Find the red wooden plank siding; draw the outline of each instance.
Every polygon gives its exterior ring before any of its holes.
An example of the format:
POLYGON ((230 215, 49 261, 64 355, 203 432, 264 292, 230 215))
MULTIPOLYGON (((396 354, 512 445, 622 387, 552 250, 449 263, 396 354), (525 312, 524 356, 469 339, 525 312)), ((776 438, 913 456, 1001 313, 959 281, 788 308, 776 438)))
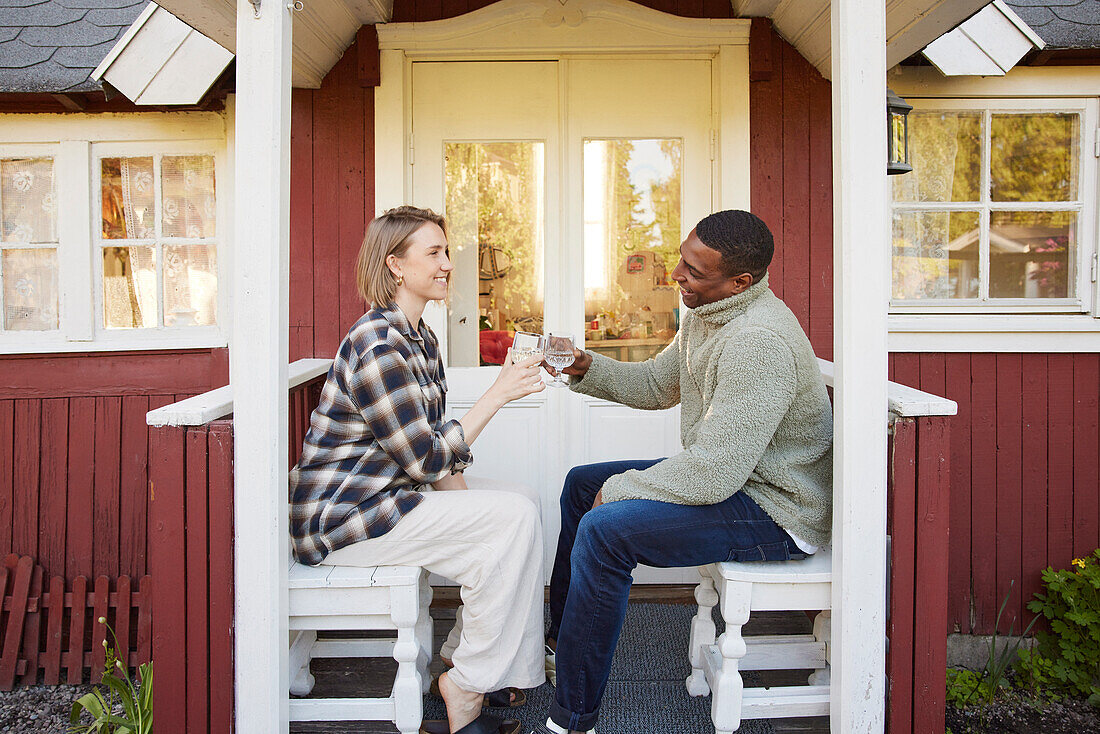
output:
POLYGON ((916 425, 912 419, 901 419, 894 422, 894 433, 891 440, 891 469, 889 479, 888 511, 890 543, 890 614, 888 626, 890 644, 888 659, 889 698, 888 729, 892 734, 908 731, 914 706, 913 693, 914 622, 916 561, 915 556, 916 530, 914 524, 916 509, 916 438, 916 425))
POLYGON ((956 401, 959 413, 951 419, 951 498, 949 546, 950 554, 948 585, 948 631, 969 633, 971 628, 970 592, 971 520, 970 441, 971 375, 970 354, 947 354, 945 358, 945 395, 956 401))
POLYGON ((12 535, 12 525, 9 519, 13 517, 14 507, 13 487, 14 483, 13 475, 15 450, 14 409, 14 400, 0 400, 0 553, 5 555, 11 552, 13 540, 12 535))
POLYGON ((1047 564, 1056 568, 1067 567, 1073 556, 1073 434, 1073 391, 1072 380, 1074 356, 1056 353, 1048 358, 1049 376, 1047 391, 1048 407, 1048 524, 1047 564))
POLYGON ((996 498, 997 507, 996 534, 997 557, 996 586, 997 610, 1005 598, 1009 599, 1001 619, 1002 629, 998 631, 1005 634, 1012 626, 1018 633, 1022 616, 1022 606, 1020 602, 1022 518, 1021 514, 1022 452, 1022 363, 1020 354, 998 354, 997 358, 996 387, 997 415, 997 475, 996 498))
POLYGON ((290 330, 289 357, 291 361, 313 355, 313 232, 314 223, 312 207, 313 193, 313 91, 294 88, 292 92, 291 121, 291 152, 290 247, 289 302, 290 330))
POLYGON ((63 572, 69 579, 93 575, 93 518, 95 399, 90 397, 70 398, 68 486, 66 563, 63 569, 47 568, 50 573, 63 572))
POLYGON ((117 577, 118 571, 120 450, 121 424, 121 399, 113 396, 96 398, 95 461, 93 500, 93 561, 96 571, 117 577))
POLYGON ((154 622, 152 645, 152 658, 157 681, 154 691, 153 705, 158 720, 173 722, 176 731, 185 731, 187 694, 186 664, 186 614, 185 521, 185 430, 178 428, 159 428, 150 433, 150 492, 151 540, 150 573, 157 582, 151 611, 154 622))
POLYGON ((809 211, 807 205, 810 190, 809 171, 809 125, 807 104, 810 65, 791 45, 784 43, 781 57, 784 71, 783 98, 783 115, 780 122, 783 138, 783 230, 781 243, 774 256, 772 272, 778 281, 771 286, 776 294, 782 298, 798 319, 804 330, 808 330, 809 230, 809 211))
POLYGON ((81 574, 74 579, 72 587, 72 602, 70 620, 68 649, 64 659, 67 671, 66 682, 70 684, 78 684, 82 683, 85 630, 85 606, 87 595, 87 578, 81 574))
POLYGON ((62 624, 65 607, 64 579, 58 575, 50 578, 49 591, 50 602, 48 612, 46 648, 43 679, 45 684, 52 685, 60 683, 60 675, 63 631, 62 624))
POLYGON ((128 668, 131 662, 129 654, 131 637, 131 576, 124 575, 118 578, 116 586, 116 597, 117 601, 111 621, 115 632, 116 654, 119 659, 124 659, 124 663, 128 668))
POLYGON ((996 576, 997 547, 996 542, 997 497, 996 406, 996 354, 974 354, 971 359, 972 367, 972 404, 973 408, 972 449, 972 538, 971 558, 974 619, 980 630, 992 630, 1000 600, 997 595, 996 576))
POLYGON ((809 116, 814 123, 810 127, 810 194, 808 212, 810 220, 808 289, 810 314, 808 335, 817 355, 826 360, 833 360, 833 276, 832 272, 833 254, 832 226, 831 91, 827 82, 815 76, 809 86, 809 116))
POLYGON ((1047 390, 1047 354, 1028 354, 1022 356, 1022 378, 1021 443, 1024 454, 1021 481, 1021 507, 1022 529, 1020 549, 1021 580, 1019 586, 1023 607, 1017 628, 1026 627, 1032 616, 1026 609, 1026 604, 1041 587, 1041 571, 1047 564, 1047 390))
POLYGON ((39 506, 39 545, 38 562, 51 569, 63 569, 65 564, 66 517, 67 511, 67 471, 69 402, 67 398, 42 400, 42 451, 40 473, 39 506))
POLYGON ((946 674, 946 646, 944 635, 947 624, 947 607, 950 493, 949 478, 949 419, 935 417, 917 419, 918 451, 915 564, 916 568, 914 587, 920 592, 920 603, 914 607, 914 701, 921 702, 913 709, 913 732, 944 732, 944 717, 946 674))
POLYGON ((313 199, 312 204, 313 228, 314 340, 312 356, 333 356, 343 335, 340 329, 338 290, 342 272, 349 272, 353 264, 340 262, 339 236, 340 228, 339 193, 339 126, 350 122, 339 118, 339 103, 342 95, 351 92, 340 87, 338 69, 341 64, 349 65, 350 49, 343 60, 324 79, 320 88, 313 93, 313 199))
MULTIPOLYGON (((1100 468, 1098 464, 1097 442, 1098 424, 1098 386, 1100 382, 1100 354, 1079 355, 1075 358, 1073 379, 1074 393, 1074 489, 1100 486, 1100 468)), ((1094 492, 1074 491, 1074 557, 1083 557, 1092 552, 1098 545, 1100 497, 1094 492)))
POLYGON ((15 400, 14 424, 17 428, 14 442, 13 455, 14 464, 13 485, 12 549, 14 553, 38 556, 38 511, 39 465, 41 454, 41 401, 31 399, 15 400))
MULTIPOLYGON (((339 163, 339 261, 342 265, 338 271, 340 275, 338 285, 340 317, 338 323, 341 338, 364 312, 364 305, 357 292, 354 265, 365 232, 365 174, 364 167, 366 118, 363 100, 365 91, 358 83, 357 53, 346 53, 333 71, 343 92, 339 97, 337 114, 342 122, 338 129, 339 163)), ((431 0, 439 13, 441 9, 440 0, 431 0)))
POLYGON ((208 707, 209 693, 207 686, 209 666, 208 625, 208 566, 209 552, 207 532, 208 528, 207 494, 207 431, 205 427, 196 427, 186 431, 186 484, 185 499, 186 533, 184 550, 186 558, 186 624, 187 732, 197 734, 207 731, 209 723, 208 707))
MULTIPOLYGON (((751 208, 771 229, 778 249, 783 247, 784 142, 781 127, 775 123, 784 117, 784 69, 782 58, 781 42, 770 28, 770 22, 764 19, 753 19, 753 37, 759 41, 750 45, 750 96, 749 111, 750 125, 751 208)), ((773 260, 768 280, 774 290, 782 285, 781 263, 773 260)))
MULTIPOLYGON (((22 650, 21 656, 26 662, 25 671, 18 681, 21 686, 33 685, 37 682, 38 662, 40 647, 40 633, 43 620, 43 610, 40 604, 27 611, 24 623, 22 650)), ((28 594, 31 598, 40 600, 43 588, 43 570, 41 566, 35 565, 32 570, 31 581, 28 594)))
POLYGON ((218 421, 210 425, 208 450, 209 502, 210 513, 209 518, 209 642, 210 646, 209 701, 209 731, 213 734, 228 734, 232 731, 233 708, 233 612, 234 608, 233 541, 233 447, 232 422, 218 421))
MULTIPOLYGON (((100 576, 95 579, 93 599, 92 636, 93 642, 106 639, 108 634, 104 623, 98 621, 102 619, 107 620, 110 579, 105 576, 100 576)), ((100 644, 93 644, 91 654, 91 683, 101 682, 106 660, 106 649, 100 644)))
POLYGON ((148 429, 146 425, 145 416, 149 409, 148 396, 123 396, 122 401, 120 452, 119 573, 135 577, 142 575, 146 568, 147 487, 148 475, 148 429))

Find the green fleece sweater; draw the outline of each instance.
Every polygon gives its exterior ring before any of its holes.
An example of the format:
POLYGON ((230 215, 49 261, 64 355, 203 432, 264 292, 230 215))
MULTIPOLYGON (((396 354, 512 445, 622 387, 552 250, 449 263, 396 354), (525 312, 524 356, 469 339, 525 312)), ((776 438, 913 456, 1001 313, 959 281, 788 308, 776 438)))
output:
POLYGON ((742 489, 783 528, 813 545, 827 545, 830 536, 832 495, 832 409, 813 349, 794 314, 768 288, 766 276, 743 293, 688 311, 673 342, 654 358, 641 363, 624 363, 590 352, 593 361, 585 376, 571 385, 574 391, 641 409, 665 409, 680 403, 682 452, 644 471, 632 470, 608 479, 603 488, 603 500, 648 499, 687 505, 715 504, 742 489))

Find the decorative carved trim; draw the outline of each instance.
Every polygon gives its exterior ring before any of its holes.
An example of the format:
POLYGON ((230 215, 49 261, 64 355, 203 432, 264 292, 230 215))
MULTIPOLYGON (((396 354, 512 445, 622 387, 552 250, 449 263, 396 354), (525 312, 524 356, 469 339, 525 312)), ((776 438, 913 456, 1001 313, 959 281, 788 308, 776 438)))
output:
POLYGON ((454 56, 475 53, 479 56, 526 55, 545 53, 586 53, 680 51, 717 51, 720 46, 748 45, 750 19, 712 19, 684 18, 648 8, 626 0, 503 0, 478 10, 455 18, 419 23, 391 23, 378 26, 380 48, 400 50, 419 56, 454 56))

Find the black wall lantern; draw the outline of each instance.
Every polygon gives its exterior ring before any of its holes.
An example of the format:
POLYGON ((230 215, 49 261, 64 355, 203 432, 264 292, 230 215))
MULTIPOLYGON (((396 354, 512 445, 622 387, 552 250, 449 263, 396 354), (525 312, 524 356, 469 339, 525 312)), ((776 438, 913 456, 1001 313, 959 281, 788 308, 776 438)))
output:
POLYGON ((887 171, 888 175, 895 175, 907 173, 913 170, 910 161, 908 129, 908 114, 914 107, 888 88, 887 93, 888 153, 888 162, 887 171))

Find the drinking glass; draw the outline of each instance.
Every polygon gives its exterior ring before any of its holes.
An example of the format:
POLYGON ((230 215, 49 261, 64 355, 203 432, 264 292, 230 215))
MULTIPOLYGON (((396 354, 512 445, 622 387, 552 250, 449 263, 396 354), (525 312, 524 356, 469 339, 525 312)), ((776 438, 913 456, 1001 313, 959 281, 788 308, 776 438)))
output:
POLYGON ((529 332, 517 331, 513 339, 512 352, 512 362, 515 364, 535 356, 541 356, 544 352, 544 337, 539 334, 529 332))
POLYGON ((556 372, 555 377, 547 384, 556 387, 563 387, 569 385, 561 371, 575 362, 574 347, 574 337, 568 334, 554 333, 547 333, 544 346, 545 350, 545 360, 556 372))

